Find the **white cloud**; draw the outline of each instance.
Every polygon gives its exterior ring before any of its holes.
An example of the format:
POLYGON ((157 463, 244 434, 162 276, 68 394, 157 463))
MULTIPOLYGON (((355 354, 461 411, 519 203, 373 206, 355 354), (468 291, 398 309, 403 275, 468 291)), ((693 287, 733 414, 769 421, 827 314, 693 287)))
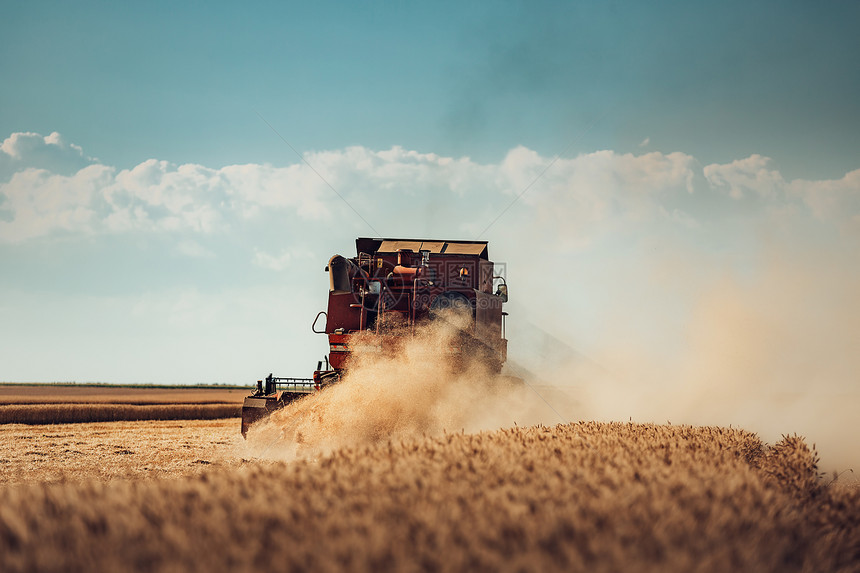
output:
POLYGON ((785 188, 785 182, 778 171, 769 169, 770 158, 755 154, 747 158, 734 161, 728 164, 713 164, 705 166, 703 170, 705 177, 714 188, 728 188, 730 196, 735 199, 740 199, 750 193, 765 198, 774 198, 785 188))
MULTIPOLYGON (((319 175, 302 162, 284 167, 252 164, 227 166, 217 169, 194 164, 177 165, 153 158, 123 171, 94 162, 68 174, 43 167, 19 167, 8 182, 0 183, 0 241, 10 243, 58 233, 89 235, 135 232, 154 233, 228 234, 262 220, 283 222, 285 230, 302 222, 319 225, 363 224, 350 211, 351 206, 384 234, 401 231, 414 234, 422 223, 431 233, 464 231, 477 234, 517 197, 521 195, 503 221, 532 221, 536 231, 552 230, 562 242, 573 246, 587 244, 595 235, 652 221, 696 229, 699 217, 709 213, 696 213, 696 185, 703 183, 736 199, 758 199, 771 211, 787 204, 846 229, 860 225, 860 169, 834 181, 786 181, 765 156, 755 155, 726 164, 712 164, 701 168, 695 158, 682 152, 621 154, 608 149, 554 161, 522 146, 514 148, 497 164, 478 164, 467 157, 452 158, 395 147, 380 152, 357 146, 339 150, 315 152, 306 157, 319 175)), ((57 148, 81 160, 85 153, 55 133, 45 137, 35 134, 13 134, 2 143, 4 156, 32 163, 40 150, 57 148)), ((255 262, 268 268, 282 268, 287 261, 280 256, 260 253, 255 262)), ((192 241, 177 249, 188 256, 205 256, 206 248, 192 241)))
POLYGON ((274 167, 270 165, 247 164, 226 166, 218 170, 219 184, 224 190, 221 207, 236 210, 244 217, 252 217, 262 208, 294 210, 300 217, 310 220, 325 220, 330 214, 330 210, 323 198, 331 194, 324 182, 304 164, 297 164, 286 167, 274 167))
POLYGON ((189 231, 211 233, 223 222, 225 209, 221 208, 228 193, 224 188, 218 171, 193 164, 176 166, 164 161, 148 160, 129 170, 120 171, 111 184, 104 187, 102 195, 109 207, 110 216, 106 220, 113 231, 146 230, 189 231))
POLYGON ((101 190, 112 181, 111 169, 100 165, 91 165, 70 176, 56 175, 45 170, 29 168, 14 175, 9 183, 0 184, 0 196, 4 197, 1 208, 9 214, 0 224, 0 241, 15 242, 55 232, 91 234, 97 230, 101 205, 100 196, 101 190))
POLYGON ((46 169, 53 173, 70 175, 87 166, 98 161, 94 158, 86 156, 80 146, 65 141, 59 133, 54 132, 46 136, 29 132, 19 132, 11 135, 0 144, 0 181, 7 181, 15 172, 30 168, 46 169))
POLYGON ((420 197, 428 193, 437 193, 441 190, 463 193, 474 193, 496 188, 498 184, 498 166, 484 166, 474 163, 468 158, 457 159, 407 150, 397 145, 388 150, 376 151, 356 145, 343 150, 318 152, 307 155, 306 159, 338 192, 347 197, 357 193, 368 193, 374 196, 384 195, 388 199, 400 196, 420 197))
POLYGON ((771 213, 801 210, 812 215, 820 222, 833 225, 843 232, 860 232, 860 169, 849 172, 841 179, 812 181, 799 179, 787 182, 778 170, 770 169, 771 159, 758 155, 752 156, 725 164, 712 164, 704 167, 704 174, 711 187, 717 189, 728 189, 730 197, 737 200, 754 197, 764 201, 765 208, 771 213))
MULTIPOLYGON (((98 164, 87 165, 68 174, 43 168, 27 167, 23 159, 8 183, 0 183, 0 242, 17 242, 55 233, 92 234, 138 231, 149 232, 188 232, 208 234, 222 231, 238 220, 253 218, 268 209, 281 210, 286 218, 292 213, 302 219, 321 220, 329 216, 329 207, 319 198, 326 190, 317 176, 303 165, 278 168, 267 165, 236 165, 215 169, 193 164, 175 165, 168 162, 150 159, 130 169, 118 171, 114 168, 98 164)), ((4 154, 23 157, 33 149, 37 139, 51 145, 61 140, 57 133, 44 138, 35 134, 14 134, 4 142, 4 154)))
POLYGON ((844 232, 860 233, 860 169, 849 172, 842 179, 817 181, 797 180, 793 181, 787 186, 786 193, 791 197, 798 197, 820 221, 833 222, 844 232))
POLYGON ((643 141, 639 143, 639 147, 647 147, 650 143, 650 137, 646 137, 643 141))
POLYGON ((606 150, 581 155, 572 159, 559 159, 523 197, 523 201, 534 206, 542 224, 557 229, 558 235, 572 246, 582 244, 597 232, 608 232, 620 225, 627 225, 631 222, 660 219, 689 221, 690 217, 674 204, 677 197, 692 193, 696 162, 692 156, 680 153, 663 154, 655 151, 641 155, 621 154, 606 150))

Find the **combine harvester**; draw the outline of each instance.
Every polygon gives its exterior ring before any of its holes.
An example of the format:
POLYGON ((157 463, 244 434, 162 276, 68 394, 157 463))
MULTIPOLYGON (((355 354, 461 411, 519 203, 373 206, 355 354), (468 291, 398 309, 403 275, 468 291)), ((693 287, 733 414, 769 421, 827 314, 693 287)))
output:
POLYGON ((362 349, 386 353, 398 353, 404 336, 412 336, 417 326, 444 315, 447 310, 458 310, 471 315, 453 347, 449 349, 456 366, 466 360, 483 361, 493 373, 499 373, 508 353, 502 306, 509 299, 504 276, 496 276, 494 264, 488 259, 488 242, 402 239, 357 238, 356 244, 357 257, 332 256, 326 268, 330 281, 328 308, 317 315, 312 325, 313 332, 328 335, 329 355, 319 362, 312 378, 283 378, 270 375, 264 380, 258 381, 255 393, 244 399, 241 432, 245 437, 251 424, 298 399, 323 389, 339 380, 349 367, 354 338, 359 337, 362 349), (321 317, 325 320, 324 330, 317 330, 321 317))

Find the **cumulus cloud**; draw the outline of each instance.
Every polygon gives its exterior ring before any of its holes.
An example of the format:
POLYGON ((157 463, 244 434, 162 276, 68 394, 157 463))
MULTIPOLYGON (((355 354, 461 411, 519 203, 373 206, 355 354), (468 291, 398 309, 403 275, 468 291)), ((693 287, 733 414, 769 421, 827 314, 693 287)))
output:
POLYGON ((726 164, 712 164, 704 167, 703 174, 713 189, 726 190, 733 199, 756 198, 763 201, 772 210, 784 210, 788 208, 803 209, 822 223, 835 225, 840 231, 853 233, 860 230, 860 169, 849 172, 839 179, 811 181, 801 179, 786 181, 778 170, 772 169, 770 158, 756 155, 726 164))
POLYGON ((0 144, 0 182, 7 181, 15 172, 30 168, 36 168, 45 169, 53 173, 71 175, 87 165, 97 162, 97 159, 86 156, 80 146, 67 142, 59 133, 54 132, 46 136, 29 132, 19 132, 11 135, 0 144))
POLYGON ((728 189, 729 195, 735 199, 740 199, 749 194, 765 198, 774 198, 783 191, 786 184, 779 171, 768 169, 771 159, 755 154, 747 158, 734 161, 728 164, 713 164, 705 166, 703 170, 705 177, 714 188, 721 189, 728 189))
POLYGON ((43 169, 30 168, 14 174, 8 183, 0 184, 0 196, 4 197, 0 208, 8 214, 0 225, 0 241, 15 242, 51 233, 60 232, 91 234, 96 231, 105 206, 101 196, 103 190, 113 179, 111 168, 99 165, 90 165, 69 176, 55 174, 43 169))
MULTIPOLYGON (((0 184, 0 242, 18 242, 42 236, 60 233, 85 235, 139 231, 146 232, 187 232, 209 234, 225 230, 237 221, 252 218, 263 210, 274 209, 308 220, 326 219, 330 210, 320 198, 324 186, 317 177, 299 164, 278 169, 269 165, 233 165, 218 169, 192 164, 177 165, 151 158, 130 169, 120 170, 96 163, 86 165, 70 173, 52 169, 55 163, 33 152, 35 141, 48 141, 47 145, 59 145, 62 140, 57 133, 44 138, 35 134, 14 134, 5 140, 3 153, 17 161, 16 170, 8 181, 0 184)), ((65 145, 67 149, 80 150, 76 146, 65 145)))
POLYGON ((797 180, 791 182, 786 188, 786 194, 803 202, 820 221, 827 222, 834 222, 843 232, 860 234, 860 169, 849 172, 840 179, 819 181, 797 180))
MULTIPOLYGON (((254 164, 231 165, 216 169, 194 164, 177 165, 153 158, 123 171, 96 162, 56 133, 46 136, 17 132, 4 141, 1 154, 17 164, 9 181, 0 184, 0 242, 16 242, 57 233, 85 235, 136 232, 228 233, 267 214, 277 214, 284 221, 332 222, 355 218, 350 206, 388 233, 405 226, 414 230, 417 220, 428 220, 428 228, 449 227, 454 220, 462 233, 477 234, 512 202, 540 227, 555 227, 560 243, 575 247, 589 243, 596 235, 654 220, 691 229, 699 225, 698 205, 709 193, 724 191, 734 200, 757 200, 775 210, 790 205, 847 229, 860 227, 860 170, 831 181, 786 181, 766 156, 754 155, 725 164, 711 164, 702 168, 694 157, 681 152, 618 153, 607 149, 568 158, 548 158, 522 146, 512 149, 500 162, 487 164, 396 147, 380 152, 359 146, 306 154, 314 170, 301 163, 280 167, 254 164), (58 167, 60 155, 82 164, 69 170, 58 167)), ((261 255, 254 260, 263 267, 283 266, 261 255)), ((201 250, 179 249, 192 256, 201 250)))
MULTIPOLYGON (((609 149, 581 155, 574 158, 557 160, 536 185, 523 195, 523 201, 533 206, 541 223, 559 229, 559 239, 570 247, 586 243, 598 233, 605 233, 637 221, 665 220, 670 223, 681 221, 688 225, 692 218, 676 202, 677 196, 693 193, 697 161, 691 156, 678 152, 667 154, 653 152, 640 155, 620 154, 609 149)), ((540 173, 536 167, 530 171, 540 173)))
POLYGON ((415 198, 442 192, 453 192, 459 196, 497 191, 502 183, 497 165, 479 165, 467 157, 457 159, 430 153, 422 153, 395 146, 390 149, 378 151, 359 146, 355 146, 340 150, 309 153, 306 158, 326 179, 332 186, 348 195, 357 193, 365 200, 382 199, 389 203, 399 197, 415 198))

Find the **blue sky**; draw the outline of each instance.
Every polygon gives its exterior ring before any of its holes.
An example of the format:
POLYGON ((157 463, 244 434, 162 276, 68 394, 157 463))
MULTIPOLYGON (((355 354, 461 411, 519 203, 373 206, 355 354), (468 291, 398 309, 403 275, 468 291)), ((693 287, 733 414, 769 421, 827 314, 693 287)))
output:
MULTIPOLYGON (((860 329, 858 254, 860 243, 860 6, 855 2, 727 2, 719 3, 649 2, 263 3, 245 6, 223 3, 6 2, 0 32, 0 380, 186 383, 249 383, 269 372, 307 376, 327 346, 308 327, 326 301, 324 263, 334 252, 351 253, 354 237, 372 235, 488 239, 492 258, 505 263, 512 292, 510 332, 512 355, 546 331, 614 373, 630 403, 593 393, 592 415, 625 419, 630 415, 714 423, 757 423, 757 410, 724 399, 750 387, 754 396, 789 395, 792 407, 775 413, 772 428, 783 432, 811 396, 856 396, 860 329), (643 394, 684 396, 642 411, 643 394), (301 163, 292 145, 326 180, 301 163)), ((538 371, 542 366, 521 350, 517 358, 538 371)))
POLYGON ((860 10, 854 2, 829 2, 826 8, 802 2, 724 3, 706 6, 683 2, 627 3, 431 3, 412 6, 386 3, 258 3, 247 6, 219 3, 90 3, 10 2, 0 23, 4 88, 0 125, 5 131, 61 132, 110 165, 129 167, 152 157, 217 166, 249 162, 283 163, 294 159, 255 114, 261 113, 301 150, 335 149, 358 144, 380 149, 392 146, 495 161, 519 144, 553 157, 576 138, 572 153, 608 148, 628 152, 647 137, 663 151, 682 150, 710 163, 758 153, 772 158, 793 176, 837 177, 855 167, 860 134, 856 95, 860 81, 860 42, 854 32, 860 10), (598 117, 598 125, 581 134, 598 117))

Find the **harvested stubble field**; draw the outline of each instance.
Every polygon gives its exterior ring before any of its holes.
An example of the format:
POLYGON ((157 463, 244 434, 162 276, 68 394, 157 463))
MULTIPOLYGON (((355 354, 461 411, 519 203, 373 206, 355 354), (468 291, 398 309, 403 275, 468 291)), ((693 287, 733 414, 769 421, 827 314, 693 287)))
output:
MULTIPOLYGON (((177 466, 174 479, 103 479, 103 474, 84 469, 75 481, 0 486, 0 571, 408 570, 767 571, 857 571, 860 567, 860 490, 819 480, 815 455, 800 438, 788 437, 771 448, 743 429, 594 422, 400 438, 337 448, 323 455, 285 462, 246 459, 253 447, 225 436, 226 427, 209 429, 201 424, 173 428, 174 439, 150 444, 189 463, 204 453, 182 450, 208 431, 221 442, 205 455, 219 463, 200 472, 177 466)), ((126 443, 106 428, 105 443, 143 451, 130 432, 126 443)), ((18 426, 18 432, 47 432, 47 428, 18 426)), ((127 454, 129 466, 148 462, 127 454)), ((138 427, 140 441, 153 428, 138 427)))
POLYGON ((32 483, 99 481, 123 479, 176 478, 199 474, 208 468, 235 467, 234 449, 241 441, 238 418, 212 420, 136 421, 39 425, 9 424, 0 425, 0 482, 3 486, 32 483))
POLYGON ((239 415, 243 398, 250 391, 241 389, 204 388, 115 387, 100 385, 20 385, 2 384, 0 388, 0 424, 57 424, 61 423, 180 419, 184 420, 225 418, 239 415))

